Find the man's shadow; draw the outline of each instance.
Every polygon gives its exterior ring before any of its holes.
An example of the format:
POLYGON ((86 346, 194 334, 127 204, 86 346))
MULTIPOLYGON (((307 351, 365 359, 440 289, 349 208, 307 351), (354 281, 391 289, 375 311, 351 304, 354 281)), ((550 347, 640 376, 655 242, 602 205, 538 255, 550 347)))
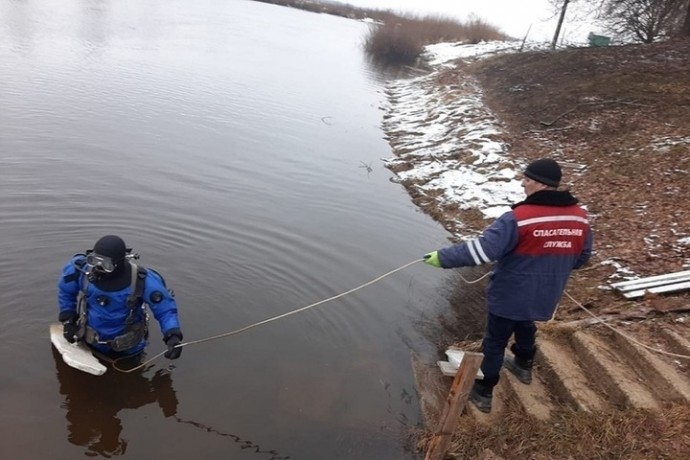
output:
POLYGON ((121 437, 122 424, 117 415, 120 410, 138 408, 151 403, 158 403, 165 417, 176 417, 178 402, 169 372, 160 369, 151 378, 144 376, 145 368, 129 373, 119 372, 111 367, 101 376, 91 375, 68 366, 53 346, 52 348, 61 393, 64 397, 63 407, 67 410, 66 417, 68 423, 68 442, 86 448, 85 455, 109 457, 126 454, 127 440, 121 437))

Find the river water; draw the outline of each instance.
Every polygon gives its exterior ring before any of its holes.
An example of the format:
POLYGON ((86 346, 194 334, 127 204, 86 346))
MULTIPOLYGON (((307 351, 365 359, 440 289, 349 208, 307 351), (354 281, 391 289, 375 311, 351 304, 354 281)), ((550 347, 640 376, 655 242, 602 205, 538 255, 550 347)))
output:
MULTIPOLYGON (((186 347, 173 367, 162 357, 140 373, 123 374, 111 369, 99 378, 68 368, 51 349, 47 327, 57 319, 56 285, 61 268, 72 254, 89 249, 102 234, 117 233, 141 255, 140 263, 160 270, 176 294, 186 342, 234 330, 333 296, 363 284, 447 243, 447 232, 416 209, 379 160, 392 155, 381 130, 384 77, 368 64, 360 48, 367 25, 344 19, 242 0, 0 0, 0 270, 0 426, 2 459, 74 459, 82 456, 177 459, 413 459, 405 437, 421 420, 410 363, 410 351, 429 354, 435 350, 424 331, 446 307, 443 273, 419 263, 337 300, 227 338, 186 347)), ((163 350, 160 331, 153 322, 149 357, 163 350)))

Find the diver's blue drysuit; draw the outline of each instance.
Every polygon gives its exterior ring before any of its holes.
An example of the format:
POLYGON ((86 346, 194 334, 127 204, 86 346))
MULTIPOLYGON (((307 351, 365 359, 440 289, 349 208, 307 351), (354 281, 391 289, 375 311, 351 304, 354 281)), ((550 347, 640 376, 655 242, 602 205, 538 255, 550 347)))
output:
MULTIPOLYGON (((135 275, 139 280, 122 289, 115 291, 105 291, 88 281, 87 275, 79 268, 85 266, 85 255, 76 255, 64 267, 58 285, 58 302, 61 321, 82 317, 79 321, 82 328, 82 340, 98 352, 110 355, 116 353, 124 355, 136 355, 144 349, 147 339, 145 302, 158 322, 165 341, 172 333, 182 337, 178 316, 176 301, 166 286, 162 276, 152 269, 138 269, 135 275), (86 288, 85 299, 85 312, 80 312, 78 306, 79 291, 86 288), (139 296, 134 295, 138 284, 144 282, 139 296), (131 295, 131 306, 127 305, 131 295)), ((132 264, 132 271, 136 270, 136 266, 132 264)))

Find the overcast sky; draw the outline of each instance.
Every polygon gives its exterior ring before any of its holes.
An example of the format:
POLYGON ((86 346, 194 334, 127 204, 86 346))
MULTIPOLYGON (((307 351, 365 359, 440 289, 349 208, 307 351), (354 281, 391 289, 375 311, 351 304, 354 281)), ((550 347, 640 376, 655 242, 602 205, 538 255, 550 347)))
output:
MULTIPOLYGON (((530 29, 529 38, 539 40, 550 41, 555 31, 557 20, 549 0, 344 0, 339 2, 363 8, 382 9, 420 14, 441 15, 459 19, 464 21, 473 13, 490 24, 494 25, 509 35, 521 39, 530 29)), ((584 41, 589 31, 598 32, 596 28, 580 21, 576 24, 566 21, 563 31, 567 41, 584 41)))

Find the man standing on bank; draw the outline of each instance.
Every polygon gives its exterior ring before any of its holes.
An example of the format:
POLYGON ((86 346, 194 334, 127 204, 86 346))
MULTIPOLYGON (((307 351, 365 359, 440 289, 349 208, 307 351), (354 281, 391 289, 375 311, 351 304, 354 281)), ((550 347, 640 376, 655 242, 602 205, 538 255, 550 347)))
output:
POLYGON ((493 389, 499 380, 502 364, 524 384, 531 383, 533 362, 536 351, 536 321, 545 321, 552 318, 572 270, 580 267, 588 261, 592 250, 592 234, 585 211, 578 205, 578 201, 570 192, 558 189, 562 175, 560 166, 553 159, 540 159, 529 164, 524 173, 522 184, 526 194, 525 200, 512 206, 512 210, 502 215, 477 238, 424 255, 425 263, 436 267, 449 268, 478 265, 496 261, 487 289, 488 320, 483 345, 484 358, 480 366, 485 378, 475 380, 469 399, 482 412, 490 413, 493 389), (510 349, 514 356, 503 356, 511 335, 515 337, 510 349))

